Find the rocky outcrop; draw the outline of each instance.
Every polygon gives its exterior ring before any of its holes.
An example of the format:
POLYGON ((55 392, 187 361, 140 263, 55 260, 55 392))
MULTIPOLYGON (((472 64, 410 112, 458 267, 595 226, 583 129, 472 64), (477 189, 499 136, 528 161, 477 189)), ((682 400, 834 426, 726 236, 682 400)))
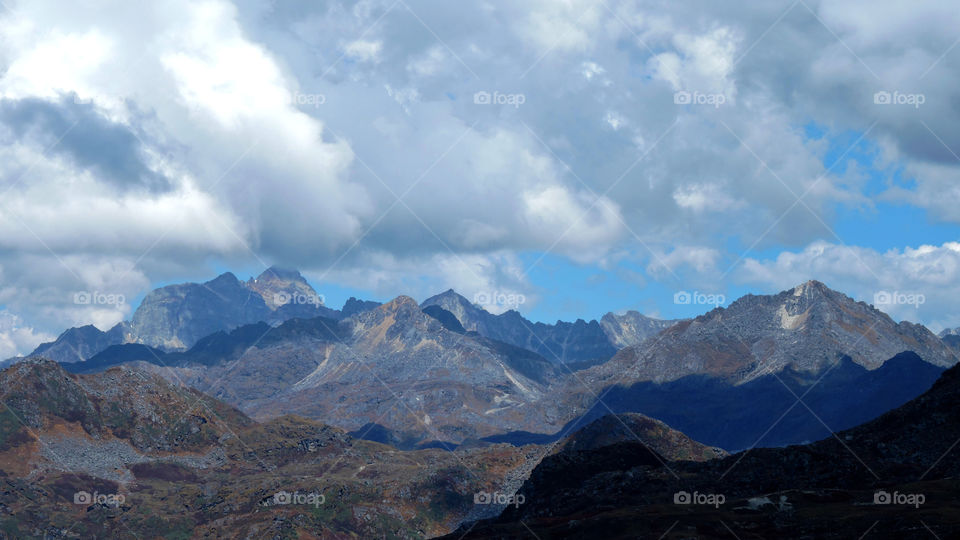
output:
POLYGON ((680 320, 664 320, 647 317, 636 311, 628 311, 622 314, 608 313, 601 318, 600 324, 611 343, 618 350, 627 347, 641 344, 648 338, 677 323, 680 320))
POLYGON ((363 312, 372 310, 381 305, 381 302, 360 300, 354 297, 350 297, 345 303, 340 311, 341 317, 346 318, 363 312))

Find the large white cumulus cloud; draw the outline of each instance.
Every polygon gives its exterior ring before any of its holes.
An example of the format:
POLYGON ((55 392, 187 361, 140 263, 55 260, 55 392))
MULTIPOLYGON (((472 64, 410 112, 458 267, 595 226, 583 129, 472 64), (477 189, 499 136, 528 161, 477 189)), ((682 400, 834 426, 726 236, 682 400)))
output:
POLYGON ((384 0, 281 2, 268 0, 68 3, 34 0, 13 2, 0 17, 0 260, 4 271, 0 306, 21 317, 5 327, 38 328, 36 336, 88 321, 104 326, 129 315, 130 306, 78 306, 67 301, 75 290, 114 291, 133 299, 152 283, 202 277, 213 265, 277 263, 391 295, 388 287, 535 290, 515 256, 526 251, 558 253, 580 264, 609 264, 625 251, 638 254, 655 279, 672 279, 675 264, 707 277, 750 246, 795 249, 832 236, 830 221, 838 206, 869 206, 871 197, 927 208, 942 220, 960 222, 955 181, 960 134, 954 122, 960 50, 951 51, 958 16, 947 1, 893 9, 895 4, 822 1, 721 5, 714 2, 550 1, 462 3, 384 0), (832 133, 867 132, 878 148, 878 162, 914 177, 910 187, 890 183, 868 197, 854 167, 825 171, 828 148, 804 133, 811 122, 832 133), (876 106, 872 95, 879 91, 925 92, 923 107, 876 106), (711 104, 675 104, 676 92, 708 98, 711 104))

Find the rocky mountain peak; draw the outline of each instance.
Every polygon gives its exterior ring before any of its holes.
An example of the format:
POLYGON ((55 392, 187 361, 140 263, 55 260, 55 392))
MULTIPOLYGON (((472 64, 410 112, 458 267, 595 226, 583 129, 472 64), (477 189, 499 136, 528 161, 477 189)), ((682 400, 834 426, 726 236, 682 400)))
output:
POLYGON ((957 362, 957 356, 928 330, 919 325, 895 322, 886 314, 863 302, 859 302, 816 281, 807 282, 774 295, 746 295, 724 308, 717 308, 691 321, 674 325, 655 342, 626 348, 617 353, 618 361, 604 368, 612 373, 622 369, 634 371, 642 380, 667 381, 693 374, 718 376, 740 383, 789 367, 801 372, 817 372, 845 356, 868 370, 876 369, 889 359, 905 351, 915 352, 925 361, 941 367, 951 366, 957 362))
POLYGON ((479 331, 483 334, 483 330, 487 325, 485 319, 494 316, 482 309, 472 304, 468 299, 457 293, 452 288, 448 290, 425 300, 420 306, 424 308, 433 305, 439 306, 453 314, 468 331, 479 331))
POLYGON ((419 311, 420 309, 416 300, 409 296, 401 295, 377 308, 377 310, 381 310, 391 312, 399 312, 405 310, 412 310, 419 311))
POLYGON ((938 335, 939 337, 944 338, 948 336, 960 336, 960 327, 956 328, 948 328, 941 331, 938 335))
POLYGON ((246 286, 260 295, 271 310, 276 310, 286 305, 295 305, 320 306, 324 303, 322 298, 297 270, 281 268, 273 265, 258 276, 247 281, 246 286))
POLYGON ((344 304, 344 305, 341 309, 341 316, 344 318, 350 317, 356 314, 374 309, 382 304, 378 302, 361 300, 351 296, 344 304))
POLYGON ((233 287, 242 286, 240 280, 231 272, 228 271, 221 274, 215 278, 205 283, 207 285, 213 287, 233 287))
POLYGON ((304 279, 299 271, 295 269, 283 268, 275 265, 270 267, 260 274, 254 281, 267 280, 304 281, 304 279))
POLYGON ((380 338, 394 337, 399 333, 405 333, 400 329, 411 329, 415 327, 425 330, 429 328, 436 330, 443 328, 439 322, 422 311, 416 300, 408 296, 402 295, 371 310, 361 313, 351 319, 354 335, 365 335, 371 332, 380 338))
POLYGON ((826 294, 834 292, 822 282, 815 280, 809 280, 791 289, 794 296, 798 296, 822 294, 826 294))

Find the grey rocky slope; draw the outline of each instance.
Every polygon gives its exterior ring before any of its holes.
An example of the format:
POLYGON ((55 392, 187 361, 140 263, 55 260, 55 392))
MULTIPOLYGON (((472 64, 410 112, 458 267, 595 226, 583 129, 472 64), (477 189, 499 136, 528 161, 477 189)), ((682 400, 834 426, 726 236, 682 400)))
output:
POLYGON ((276 329, 285 337, 259 340, 232 360, 208 366, 182 365, 172 371, 192 386, 235 405, 257 418, 267 418, 293 412, 351 430, 374 423, 426 442, 433 439, 456 443, 510 430, 535 430, 551 423, 544 418, 558 413, 530 405, 544 399, 549 388, 560 380, 555 366, 534 353, 472 333, 448 329, 440 320, 422 311, 413 299, 402 296, 386 304, 341 321, 321 318, 289 321, 276 329))
POLYGON ((951 328, 945 329, 938 334, 939 337, 944 338, 948 336, 960 336, 960 327, 955 328, 951 328))
POLYGON ((583 363, 599 363, 607 360, 622 347, 638 343, 672 325, 675 321, 663 321, 646 317, 632 310, 622 315, 608 314, 599 322, 594 320, 588 322, 580 319, 574 322, 558 321, 553 325, 529 321, 513 309, 496 316, 451 290, 424 300, 420 307, 438 306, 452 313, 468 331, 474 331, 485 336, 533 351, 552 361, 564 364, 583 363))
POLYGON ((626 377, 630 380, 664 382, 695 374, 703 374, 740 384, 789 367, 799 372, 818 372, 845 356, 868 370, 874 369, 903 351, 912 351, 925 361, 940 367, 950 367, 958 361, 957 355, 924 326, 907 322, 896 323, 886 314, 863 302, 858 302, 813 280, 791 289, 775 295, 746 295, 725 308, 717 308, 690 321, 684 321, 666 330, 657 339, 621 350, 612 361, 592 369, 584 377, 600 382, 626 377))

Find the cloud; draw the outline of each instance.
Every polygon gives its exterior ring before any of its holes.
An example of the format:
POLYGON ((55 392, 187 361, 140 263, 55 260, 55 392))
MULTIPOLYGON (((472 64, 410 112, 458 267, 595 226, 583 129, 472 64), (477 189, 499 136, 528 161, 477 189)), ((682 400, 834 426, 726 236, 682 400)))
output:
POLYGON ((361 62, 378 62, 383 45, 382 41, 371 41, 359 39, 347 43, 343 48, 344 54, 351 58, 361 62))
POLYGON ((860 300, 873 304, 897 319, 925 322, 935 329, 960 326, 960 316, 956 309, 955 299, 960 292, 960 243, 950 242, 938 246, 924 245, 880 252, 871 249, 820 242, 816 242, 797 252, 783 252, 773 259, 766 260, 747 258, 738 272, 738 278, 747 283, 758 284, 778 290, 784 290, 810 279, 817 279, 860 300), (878 302, 884 293, 923 298, 923 302, 878 302))
POLYGON ((23 144, 27 142, 50 150, 54 154, 66 157, 80 170, 91 170, 94 175, 121 188, 132 186, 144 187, 153 190, 165 190, 169 188, 168 180, 145 165, 139 137, 129 129, 103 117, 89 104, 77 103, 76 99, 66 99, 56 102, 35 98, 0 101, 0 121, 7 129, 6 144, 23 144))
POLYGON ((35 332, 33 328, 23 326, 23 322, 20 317, 5 310, 0 310, 0 359, 6 359, 21 354, 21 351, 30 351, 43 342, 51 340, 55 337, 49 334, 35 332))
POLYGON ((488 311, 498 313, 519 307, 515 304, 490 304, 479 300, 494 298, 522 298, 523 309, 529 309, 536 305, 541 291, 526 278, 524 264, 516 255, 507 252, 477 255, 438 254, 419 258, 399 258, 389 253, 365 253, 363 263, 350 270, 334 267, 322 272, 307 272, 306 277, 320 281, 331 280, 351 286, 372 289, 379 298, 392 298, 401 293, 411 296, 421 301, 431 296, 452 288, 472 302, 481 302, 488 311))
MULTIPOLYGON (((341 280, 379 291, 440 290, 447 281, 429 266, 469 259, 485 269, 527 252, 555 252, 582 264, 605 264, 618 253, 642 254, 648 273, 665 280, 679 271, 716 276, 716 264, 741 248, 803 250, 826 237, 835 214, 884 200, 927 208, 935 218, 960 224, 956 186, 960 132, 955 123, 960 54, 945 54, 954 41, 959 16, 948 1, 910 5, 823 1, 727 5, 693 0, 686 2, 491 1, 462 5, 376 0, 294 3, 251 0, 71 5, 39 0, 16 2, 3 14, 0 94, 0 264, 9 271, 24 264, 56 268, 123 261, 145 283, 202 275, 211 266, 279 263, 341 280), (876 146, 876 165, 824 167, 850 159, 823 142, 853 132, 876 146), (878 91, 925 95, 920 107, 873 102, 878 91), (822 125, 829 137, 813 141, 804 128, 822 125), (677 91, 690 92, 691 102, 678 104, 677 91), (474 101, 479 92, 491 95, 491 102, 474 101)), ((20 305, 24 322, 43 331, 85 316, 107 324, 123 311, 62 310, 53 302, 20 305)), ((39 298, 62 297, 89 283, 64 271, 45 286, 24 267, 11 288, 39 298)), ((519 277, 489 269, 482 279, 456 278, 462 287, 520 290, 531 286, 519 277)), ((136 297, 133 282, 115 286, 136 297)))

